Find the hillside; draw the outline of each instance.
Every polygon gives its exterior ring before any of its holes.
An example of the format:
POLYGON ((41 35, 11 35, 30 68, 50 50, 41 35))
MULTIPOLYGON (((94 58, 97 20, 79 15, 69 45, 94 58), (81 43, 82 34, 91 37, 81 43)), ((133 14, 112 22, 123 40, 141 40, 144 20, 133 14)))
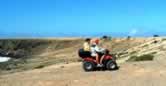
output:
MULTIPOLYGON (((68 64, 72 62, 78 62, 81 60, 80 59, 77 54, 79 48, 81 48, 83 43, 83 39, 79 39, 78 38, 74 39, 22 39, 0 40, 1 48, 1 50, 5 50, 7 52, 11 52, 24 51, 23 55, 21 57, 13 57, 13 59, 11 61, 3 63, 0 63, 0 66, 1 74, 18 72, 21 71, 36 69, 46 67, 50 65, 58 64, 63 63, 68 64)), ((111 40, 102 40, 101 42, 101 46, 106 48, 110 50, 112 54, 115 54, 120 61, 124 61, 128 60, 131 56, 136 55, 150 54, 151 53, 158 54, 155 52, 160 52, 159 50, 161 49, 165 42, 159 38, 155 40, 159 40, 159 42, 155 44, 154 42, 154 38, 133 38, 129 39, 123 38, 114 38, 110 41, 111 40)), ((10 54, 11 56, 13 55, 14 56, 14 54, 10 54)))
MULTIPOLYGON (((31 54, 27 56, 18 58, 13 58, 15 66, 11 66, 11 62, 6 62, 9 64, 2 64, 5 65, 9 65, 5 67, 12 67, 9 69, 1 69, 0 85, 3 86, 60 86, 79 86, 77 85, 84 86, 121 86, 125 85, 126 86, 165 86, 166 70, 165 72, 166 61, 165 57, 166 49, 166 38, 133 38, 129 39, 121 38, 115 38, 110 41, 108 40, 102 40, 101 46, 106 47, 112 51, 110 52, 117 56, 117 62, 119 63, 120 69, 116 71, 106 71, 84 72, 81 66, 80 60, 77 55, 77 51, 82 45, 84 39, 74 39, 70 40, 66 39, 61 40, 53 39, 46 40, 40 39, 40 42, 46 41, 48 43, 40 45, 34 48, 30 49, 31 54), (149 55, 154 57, 151 59, 143 59, 145 58, 149 58, 149 55), (56 47, 58 43, 58 48, 56 47), (142 61, 147 60, 149 61, 142 61)), ((36 44, 35 40, 32 41, 36 44)))
POLYGON ((81 39, 9 39, 11 40, 3 39, 4 40, 0 40, 1 47, 0 50, 3 51, 2 54, 9 57, 13 57, 11 58, 13 59, 8 62, 0 63, 0 69, 2 74, 7 73, 15 72, 20 71, 29 70, 33 69, 40 68, 50 65, 60 63, 77 61, 79 59, 73 56, 77 56, 77 51, 79 47, 80 47, 83 40, 81 39), (5 53, 7 53, 9 52, 11 54, 5 55, 5 53), (17 52, 19 51, 24 51, 22 52, 17 52))

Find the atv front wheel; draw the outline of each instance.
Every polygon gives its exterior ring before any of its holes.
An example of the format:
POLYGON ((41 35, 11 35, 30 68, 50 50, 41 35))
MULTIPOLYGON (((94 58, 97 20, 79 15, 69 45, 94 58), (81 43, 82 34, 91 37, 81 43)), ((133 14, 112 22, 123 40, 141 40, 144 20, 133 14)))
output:
POLYGON ((114 70, 118 68, 117 63, 111 60, 106 63, 106 68, 109 70, 114 70))

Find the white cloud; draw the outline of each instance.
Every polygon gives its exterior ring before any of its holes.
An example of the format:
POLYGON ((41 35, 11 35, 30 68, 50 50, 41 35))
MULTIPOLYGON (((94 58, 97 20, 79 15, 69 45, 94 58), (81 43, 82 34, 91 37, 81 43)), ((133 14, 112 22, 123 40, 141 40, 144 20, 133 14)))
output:
POLYGON ((129 32, 129 36, 133 36, 137 34, 138 30, 137 29, 133 29, 129 32))

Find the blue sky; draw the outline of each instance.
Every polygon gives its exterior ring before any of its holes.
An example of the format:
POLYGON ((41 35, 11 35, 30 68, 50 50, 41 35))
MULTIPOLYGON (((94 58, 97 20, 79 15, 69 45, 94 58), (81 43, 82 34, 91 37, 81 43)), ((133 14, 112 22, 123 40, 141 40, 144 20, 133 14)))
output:
POLYGON ((166 31, 166 2, 165 0, 0 0, 0 37, 45 37, 68 36, 75 36, 84 35, 88 36, 97 35, 110 34, 114 36, 125 36, 129 35, 134 36, 144 36, 148 35, 157 34, 165 35, 166 31))

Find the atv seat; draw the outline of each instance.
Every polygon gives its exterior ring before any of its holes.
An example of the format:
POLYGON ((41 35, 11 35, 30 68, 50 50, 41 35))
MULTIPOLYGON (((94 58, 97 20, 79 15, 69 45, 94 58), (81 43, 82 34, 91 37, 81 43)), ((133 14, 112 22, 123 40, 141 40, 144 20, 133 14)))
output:
MULTIPOLYGON (((80 56, 78 57, 84 58, 88 57, 92 57, 93 58, 91 55, 91 52, 87 51, 82 50, 84 49, 79 49, 78 55, 80 56)), ((97 52, 100 58, 101 57, 106 53, 103 53, 97 52)))
POLYGON ((84 49, 79 49, 78 53, 79 57, 83 58, 87 57, 91 57, 91 52, 87 51, 82 50, 84 49))

